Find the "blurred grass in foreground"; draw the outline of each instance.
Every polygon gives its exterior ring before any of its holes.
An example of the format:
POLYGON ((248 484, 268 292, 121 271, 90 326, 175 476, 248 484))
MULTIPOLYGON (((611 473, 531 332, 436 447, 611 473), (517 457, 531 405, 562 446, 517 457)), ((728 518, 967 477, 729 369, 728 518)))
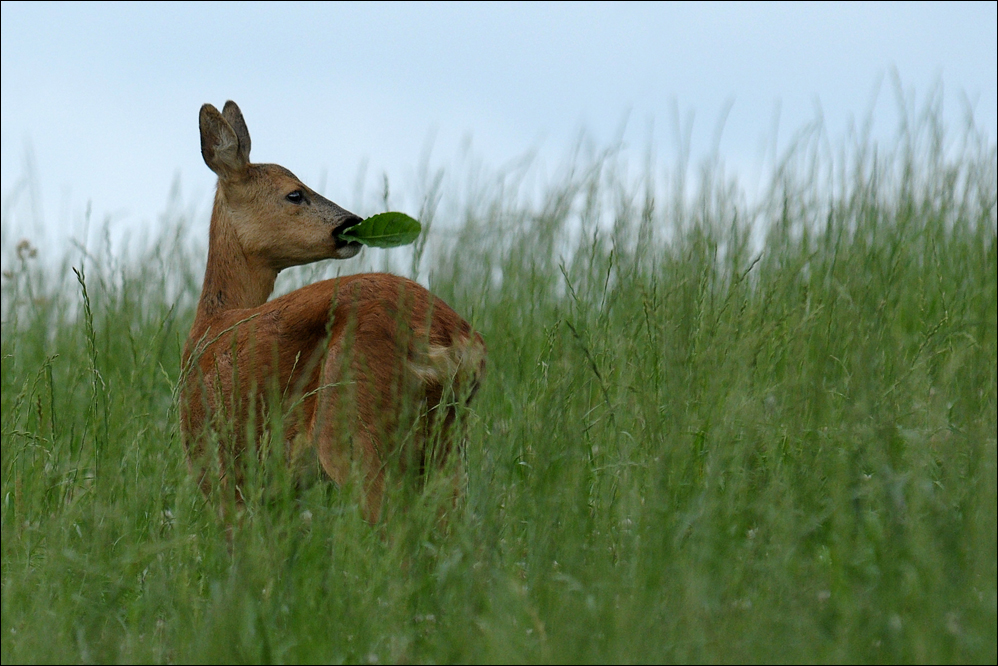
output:
MULTIPOLYGON (((433 497, 398 494, 388 501, 409 505, 378 529, 363 524, 348 492, 322 483, 296 496, 278 460, 264 459, 250 481, 267 487, 266 501, 251 499, 232 544, 186 471, 173 400, 181 353, 200 285, 204 249, 189 250, 188 221, 176 220, 149 251, 128 259, 98 253, 82 263, 65 257, 60 271, 47 270, 23 245, 3 281, 2 392, 2 658, 7 662, 500 662, 815 661, 992 662, 996 661, 996 300, 996 150, 974 127, 953 144, 931 114, 903 127, 896 147, 884 153, 860 141, 829 157, 806 132, 781 165, 760 205, 749 207, 717 164, 706 165, 697 183, 629 185, 612 153, 575 164, 536 207, 496 186, 452 216, 412 258, 412 273, 428 273, 430 287, 485 334, 490 354, 487 378, 469 413, 467 502, 447 533, 436 531, 433 497)), ((422 219, 431 224, 440 199, 438 178, 428 188, 422 219)), ((311 275, 302 270, 278 285, 285 292, 311 275)))

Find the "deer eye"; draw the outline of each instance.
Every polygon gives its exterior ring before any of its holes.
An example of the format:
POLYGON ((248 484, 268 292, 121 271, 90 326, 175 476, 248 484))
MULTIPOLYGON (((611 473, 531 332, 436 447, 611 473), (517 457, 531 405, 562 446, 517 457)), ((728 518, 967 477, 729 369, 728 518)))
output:
POLYGON ((303 193, 299 190, 296 190, 286 195, 286 200, 294 204, 299 204, 303 203, 304 199, 303 193))

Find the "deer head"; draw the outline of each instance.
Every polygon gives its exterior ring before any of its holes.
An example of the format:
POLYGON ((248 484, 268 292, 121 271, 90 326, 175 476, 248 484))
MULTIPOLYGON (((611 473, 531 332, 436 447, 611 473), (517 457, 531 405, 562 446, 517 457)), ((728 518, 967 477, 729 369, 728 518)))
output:
POLYGON ((241 111, 233 101, 227 101, 221 113, 211 104, 201 106, 199 119, 202 156, 207 166, 218 175, 218 187, 213 218, 221 217, 231 226, 239 245, 247 260, 264 264, 276 272, 288 267, 330 258, 345 259, 356 255, 362 246, 358 243, 342 241, 337 236, 342 230, 360 222, 360 218, 312 190, 286 168, 273 164, 254 164, 249 161, 251 139, 241 111))

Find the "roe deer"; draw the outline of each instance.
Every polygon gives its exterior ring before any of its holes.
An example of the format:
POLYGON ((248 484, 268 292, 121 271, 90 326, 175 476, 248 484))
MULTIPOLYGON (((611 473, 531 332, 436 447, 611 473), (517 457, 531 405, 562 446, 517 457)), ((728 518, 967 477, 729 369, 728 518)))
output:
POLYGON ((195 317, 184 351, 181 384, 181 430, 188 462, 206 494, 215 482, 213 458, 217 444, 219 484, 242 498, 239 458, 249 442, 262 438, 269 405, 278 404, 282 412, 285 451, 291 465, 302 448, 314 446, 324 472, 341 486, 357 468, 363 488, 362 514, 370 524, 379 521, 389 460, 422 471, 443 462, 454 445, 448 436, 457 399, 470 400, 484 371, 486 350, 483 338, 447 305, 412 280, 375 272, 317 282, 270 301, 277 274, 285 268, 331 258, 344 259, 355 256, 362 246, 338 239, 338 233, 361 219, 315 192, 282 166, 249 163, 251 141, 242 113, 236 104, 228 100, 221 113, 211 104, 201 106, 199 120, 202 157, 219 178, 210 224, 207 268, 195 317), (440 446, 431 453, 427 444, 433 431, 440 435, 440 446), (407 439, 398 434, 411 422, 417 434, 407 439), (406 421, 407 408, 418 421, 406 421), (398 449, 407 440, 411 451, 398 449))

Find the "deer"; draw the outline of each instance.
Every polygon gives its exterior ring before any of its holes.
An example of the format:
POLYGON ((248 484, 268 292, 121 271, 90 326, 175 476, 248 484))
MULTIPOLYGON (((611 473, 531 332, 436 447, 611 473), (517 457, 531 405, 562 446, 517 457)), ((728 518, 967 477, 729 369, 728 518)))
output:
POLYGON ((281 270, 328 259, 347 259, 358 255, 361 244, 339 238, 340 233, 362 219, 320 195, 281 165, 250 162, 251 139, 241 109, 230 99, 220 112, 209 103, 199 109, 201 157, 218 178, 210 221, 207 265, 194 319, 182 355, 179 408, 181 435, 188 465, 207 498, 217 484, 243 502, 241 461, 251 443, 259 444, 275 407, 280 410, 285 461, 293 467, 311 454, 327 477, 341 487, 352 478, 359 480, 361 516, 370 524, 379 523, 386 486, 386 473, 392 464, 421 476, 454 461, 463 442, 453 426, 459 405, 470 403, 484 375, 486 356, 485 339, 448 305, 414 280, 386 273, 363 273, 315 282, 269 301, 281 270))

